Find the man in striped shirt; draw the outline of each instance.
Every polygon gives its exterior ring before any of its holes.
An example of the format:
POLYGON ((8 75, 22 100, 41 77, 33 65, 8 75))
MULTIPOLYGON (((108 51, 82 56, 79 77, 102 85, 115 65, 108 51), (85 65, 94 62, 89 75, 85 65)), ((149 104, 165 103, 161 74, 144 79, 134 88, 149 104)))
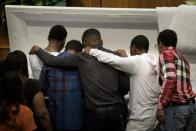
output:
POLYGON ((190 67, 188 62, 184 56, 179 52, 176 50, 177 40, 177 36, 175 32, 171 30, 168 29, 161 32, 160 33, 157 40, 158 44, 157 45, 160 55, 159 56, 159 62, 160 82, 161 86, 162 86, 158 104, 157 117, 160 123, 161 121, 162 123, 162 131, 196 131, 196 106, 195 99, 196 95, 192 90, 192 86, 190 80, 190 67))

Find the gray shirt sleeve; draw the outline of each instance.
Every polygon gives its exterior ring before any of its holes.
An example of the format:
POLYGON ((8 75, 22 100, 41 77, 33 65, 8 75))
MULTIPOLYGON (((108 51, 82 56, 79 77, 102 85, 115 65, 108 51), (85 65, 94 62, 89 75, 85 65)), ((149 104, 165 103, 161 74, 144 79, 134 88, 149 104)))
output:
POLYGON ((58 68, 71 67, 77 67, 78 65, 78 60, 77 56, 75 56, 73 55, 65 58, 61 58, 57 56, 54 56, 46 52, 42 49, 38 49, 36 52, 36 54, 39 58, 40 59, 44 62, 43 63, 49 66, 60 67, 58 68))

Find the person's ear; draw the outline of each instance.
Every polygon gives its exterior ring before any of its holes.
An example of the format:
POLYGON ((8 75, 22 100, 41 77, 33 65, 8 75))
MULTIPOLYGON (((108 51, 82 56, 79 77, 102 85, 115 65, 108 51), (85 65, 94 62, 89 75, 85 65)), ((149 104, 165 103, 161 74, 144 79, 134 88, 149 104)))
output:
POLYGON ((164 46, 163 42, 160 41, 158 44, 160 46, 164 46))
POLYGON ((48 36, 48 41, 50 41, 51 40, 48 36))
POLYGON ((86 48, 86 40, 83 40, 83 44, 82 42, 84 48, 85 46, 86 48))
POLYGON ((85 38, 84 43, 85 46, 87 44, 87 40, 85 38))
POLYGON ((135 50, 135 46, 133 44, 131 48, 134 52, 135 50))
POLYGON ((100 43, 101 42, 100 44, 103 46, 103 40, 101 39, 100 43))
POLYGON ((134 45, 133 47, 133 51, 135 55, 136 54, 138 53, 138 47, 137 49, 134 45))
POLYGON ((162 48, 163 46, 162 42, 160 41, 158 44, 158 48, 162 48))
POLYGON ((164 51, 164 46, 162 42, 160 41, 158 44, 158 49, 159 53, 162 53, 163 49, 164 51))

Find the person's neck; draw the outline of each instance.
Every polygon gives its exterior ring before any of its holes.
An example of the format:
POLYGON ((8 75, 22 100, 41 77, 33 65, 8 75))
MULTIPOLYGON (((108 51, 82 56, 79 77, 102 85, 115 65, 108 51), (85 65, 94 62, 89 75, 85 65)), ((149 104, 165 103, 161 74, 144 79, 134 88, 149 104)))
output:
POLYGON ((47 47, 45 49, 46 51, 51 52, 60 52, 60 51, 57 45, 60 44, 56 41, 51 40, 50 42, 49 40, 49 43, 47 47))
POLYGON ((174 49, 174 47, 170 46, 166 47, 168 46, 162 46, 162 52, 166 51, 167 50, 171 47, 174 49))
POLYGON ((67 52, 73 55, 76 53, 75 50, 67 50, 67 52))
POLYGON ((138 50, 137 55, 141 55, 148 52, 143 51, 139 51, 138 50))

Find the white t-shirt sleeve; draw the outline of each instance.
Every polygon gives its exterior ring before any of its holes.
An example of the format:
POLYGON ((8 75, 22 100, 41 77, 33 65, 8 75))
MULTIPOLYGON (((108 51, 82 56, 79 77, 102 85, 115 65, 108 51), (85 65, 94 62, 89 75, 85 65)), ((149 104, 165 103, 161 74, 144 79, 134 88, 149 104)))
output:
POLYGON ((109 53, 96 49, 91 49, 89 54, 95 57, 101 62, 106 63, 119 70, 130 73, 131 74, 135 74, 137 71, 136 66, 137 68, 136 63, 136 58, 135 56, 127 57, 120 57, 111 53, 109 53))

